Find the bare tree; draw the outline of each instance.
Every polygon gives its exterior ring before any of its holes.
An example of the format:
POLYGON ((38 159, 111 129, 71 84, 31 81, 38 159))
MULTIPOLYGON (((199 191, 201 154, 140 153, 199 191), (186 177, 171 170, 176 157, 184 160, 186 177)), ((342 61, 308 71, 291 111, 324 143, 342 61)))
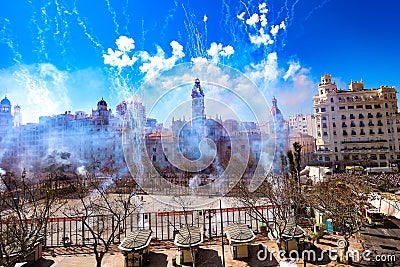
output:
POLYGON ((64 202, 58 199, 56 192, 52 187, 49 187, 45 184, 30 184, 27 179, 25 171, 20 178, 13 173, 7 173, 4 175, 0 175, 0 179, 3 185, 3 190, 0 194, 0 264, 7 266, 14 266, 15 263, 24 259, 33 251, 35 247, 45 237, 47 221, 60 209, 64 202))
POLYGON ((239 183, 236 188, 234 196, 242 205, 248 208, 247 212, 249 216, 263 223, 273 238, 278 240, 282 238, 283 231, 287 230, 286 225, 291 224, 298 214, 295 212, 298 208, 299 203, 302 203, 302 195, 299 195, 296 189, 298 184, 289 176, 275 175, 269 173, 261 185, 255 192, 250 192, 246 184, 244 183, 239 183), (263 212, 260 206, 267 207, 267 212, 263 212))
POLYGON ((125 220, 137 210, 140 204, 136 197, 135 190, 132 186, 130 194, 123 193, 113 194, 108 192, 108 187, 112 187, 112 181, 106 180, 99 180, 93 179, 93 174, 88 172, 87 177, 80 177, 75 185, 75 198, 78 200, 76 204, 66 206, 63 212, 66 217, 73 218, 81 218, 82 227, 88 231, 89 235, 86 237, 83 230, 82 239, 83 244, 90 247, 95 255, 97 267, 101 267, 101 265, 104 255, 109 252, 112 246, 116 241, 121 239, 121 235, 125 233, 125 220), (88 177, 92 177, 89 181, 88 177))

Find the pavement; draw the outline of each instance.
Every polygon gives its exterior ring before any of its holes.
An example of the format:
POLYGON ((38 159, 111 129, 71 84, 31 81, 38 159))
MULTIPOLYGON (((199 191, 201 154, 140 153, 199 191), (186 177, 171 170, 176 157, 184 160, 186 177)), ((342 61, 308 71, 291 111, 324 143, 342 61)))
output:
MULTIPOLYGON (((213 267, 222 267, 225 259, 225 267, 241 267, 288 266, 303 266, 304 263, 302 259, 296 259, 291 265, 289 261, 282 262, 278 253, 279 250, 276 242, 270 240, 263 236, 258 235, 250 248, 250 257, 245 259, 233 260, 229 247, 225 239, 224 248, 224 255, 222 255, 222 250, 221 239, 217 238, 203 243, 199 248, 198 261, 196 266, 213 267), (266 259, 258 259, 257 254, 261 247, 268 250, 266 259)), ((88 267, 96 266, 95 256, 89 248, 81 247, 59 247, 44 250, 42 259, 33 265, 33 267, 88 267)), ((172 260, 175 255, 179 265, 179 252, 176 246, 171 241, 155 242, 151 242, 150 251, 150 262, 149 267, 173 267, 172 260)), ((124 266, 124 257, 118 248, 115 245, 110 252, 105 255, 102 263, 102 267, 124 266)), ((317 244, 317 254, 322 251, 337 248, 337 241, 342 237, 335 235, 325 235, 317 244)), ((307 266, 347 266, 331 259, 325 256, 314 262, 307 261, 307 266)), ((363 251, 362 239, 355 236, 350 239, 350 249, 363 251)))

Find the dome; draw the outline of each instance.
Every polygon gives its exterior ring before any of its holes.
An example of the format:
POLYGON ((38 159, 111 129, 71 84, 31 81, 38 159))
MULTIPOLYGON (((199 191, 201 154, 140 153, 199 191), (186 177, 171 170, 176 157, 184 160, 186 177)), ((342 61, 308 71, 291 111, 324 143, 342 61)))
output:
POLYGON ((0 103, 2 105, 9 105, 10 107, 11 103, 7 98, 6 96, 0 103))
POLYGON ((102 98, 97 104, 97 106, 107 106, 107 104, 105 100, 103 98, 102 96, 102 98))
POLYGON ((272 103, 273 105, 271 109, 271 113, 273 116, 280 115, 281 115, 281 112, 277 106, 277 99, 275 97, 272 99, 272 103))

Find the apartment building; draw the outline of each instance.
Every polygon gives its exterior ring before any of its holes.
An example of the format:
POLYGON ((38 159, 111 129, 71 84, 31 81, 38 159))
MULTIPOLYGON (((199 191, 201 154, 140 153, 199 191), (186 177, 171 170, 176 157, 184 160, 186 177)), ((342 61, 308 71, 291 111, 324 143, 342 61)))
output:
POLYGON ((315 139, 316 137, 315 118, 313 114, 295 114, 288 117, 290 134, 291 133, 300 133, 304 135, 308 135, 313 136, 315 139))
POLYGON ((329 165, 341 169, 348 165, 354 164, 368 166, 389 166, 400 161, 399 137, 400 127, 400 117, 398 113, 398 103, 395 87, 382 86, 378 88, 365 89, 363 81, 351 82, 347 90, 338 89, 336 83, 332 81, 332 76, 326 74, 321 77, 321 82, 318 86, 318 94, 313 96, 313 103, 316 133, 317 160, 320 164, 329 165))

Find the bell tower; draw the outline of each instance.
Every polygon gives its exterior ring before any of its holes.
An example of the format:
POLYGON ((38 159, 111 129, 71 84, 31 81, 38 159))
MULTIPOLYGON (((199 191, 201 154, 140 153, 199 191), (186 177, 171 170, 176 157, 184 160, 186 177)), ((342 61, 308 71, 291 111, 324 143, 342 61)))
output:
POLYGON ((193 87, 191 95, 192 97, 192 120, 195 120, 200 119, 204 120, 205 116, 204 107, 204 93, 201 86, 200 82, 201 81, 197 78, 193 87))

